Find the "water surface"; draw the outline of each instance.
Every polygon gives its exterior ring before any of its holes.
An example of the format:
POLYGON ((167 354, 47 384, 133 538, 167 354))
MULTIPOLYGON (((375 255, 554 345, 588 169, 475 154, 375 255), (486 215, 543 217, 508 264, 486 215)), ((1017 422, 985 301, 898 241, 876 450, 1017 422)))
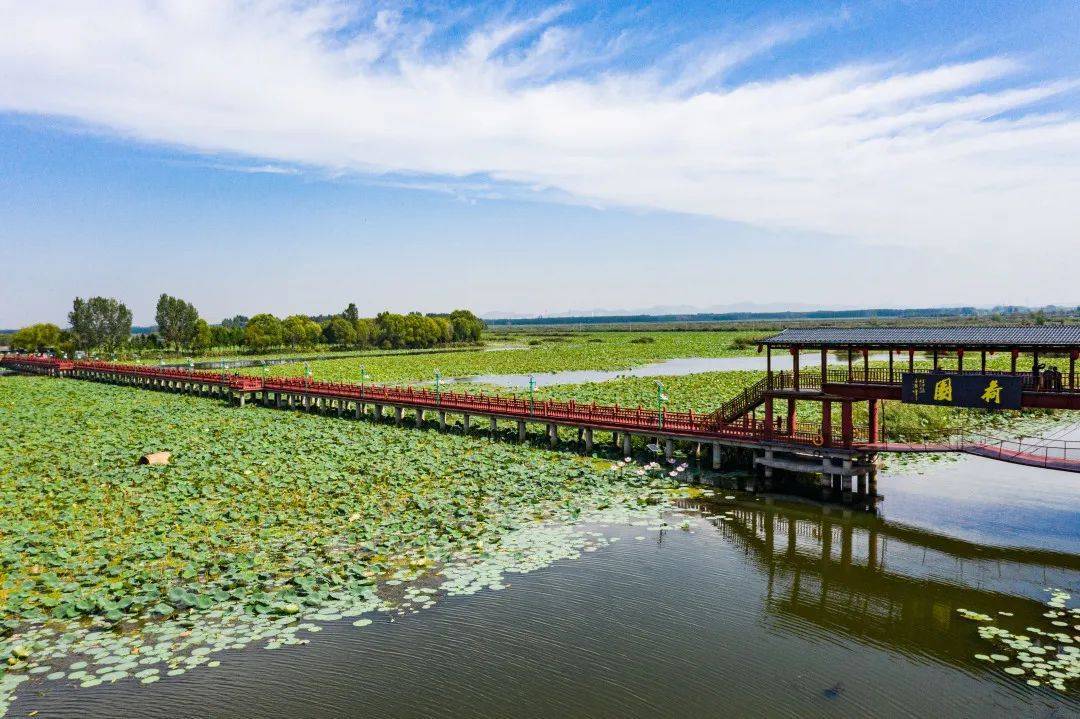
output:
POLYGON ((956 612, 960 607, 995 615, 1009 629, 1043 624, 1047 586, 1080 591, 1080 482, 1072 475, 969 458, 953 463, 927 463, 883 470, 881 517, 766 497, 720 491, 717 500, 689 501, 690 532, 670 527, 587 526, 619 541, 527 575, 512 575, 505 590, 441 599, 433 608, 401 617, 378 615, 373 625, 358 630, 345 621, 329 624, 305 646, 273 651, 251 648, 219 655, 223 664, 145 686, 129 681, 82 690, 48 683, 39 697, 24 688, 12 716, 38 709, 48 717, 587 717, 1016 717, 1080 716, 1078 696, 1029 686, 973 657, 992 650, 956 612), (731 513, 727 522, 698 514, 731 513))

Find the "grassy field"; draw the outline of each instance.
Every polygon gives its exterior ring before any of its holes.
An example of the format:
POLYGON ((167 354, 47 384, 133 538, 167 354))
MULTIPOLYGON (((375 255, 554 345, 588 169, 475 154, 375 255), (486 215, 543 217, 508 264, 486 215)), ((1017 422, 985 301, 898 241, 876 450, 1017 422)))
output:
MULTIPOLYGON (((554 372, 566 370, 619 370, 672 358, 695 357, 724 357, 751 354, 756 349, 739 344, 760 335, 744 332, 582 332, 569 334, 548 334, 525 349, 384 357, 333 359, 310 363, 314 378, 337 381, 358 381, 361 363, 375 382, 392 384, 431 381, 437 369, 446 377, 459 377, 483 374, 512 374, 554 372)), ((299 376, 305 371, 304 365, 280 365, 270 369, 271 376, 299 376)), ((252 368, 245 372, 258 374, 260 369, 252 368)))

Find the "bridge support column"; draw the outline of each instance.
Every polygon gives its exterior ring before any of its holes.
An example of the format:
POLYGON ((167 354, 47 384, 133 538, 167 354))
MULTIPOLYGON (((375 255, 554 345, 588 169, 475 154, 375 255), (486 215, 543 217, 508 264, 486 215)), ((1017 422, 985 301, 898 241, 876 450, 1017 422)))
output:
POLYGON ((416 428, 422 428, 424 423, 424 409, 418 407, 415 412, 416 428))
POLYGON ((468 434, 470 429, 470 415, 466 413, 463 413, 462 416, 463 434, 468 434))
POLYGON ((853 441, 852 404, 850 400, 843 400, 841 408, 842 440, 845 448, 850 448, 853 441))
POLYGON ((526 435, 527 431, 526 422, 523 420, 518 420, 517 425, 518 441, 523 443, 526 439, 526 435))
POLYGON ((493 437, 497 436, 498 430, 497 417, 493 416, 490 419, 490 430, 493 437))
POLYGON ((821 429, 822 445, 826 447, 831 446, 832 440, 832 403, 829 399, 822 402, 822 416, 821 429))
POLYGON ((713 442, 711 446, 711 459, 712 469, 716 470, 720 469, 721 463, 721 448, 719 442, 713 442))
POLYGON ((624 457, 632 457, 632 437, 630 433, 624 432, 622 435, 622 448, 624 457))
POLYGON ((865 475, 858 475, 857 477, 856 488, 857 494, 862 495, 866 495, 866 479, 865 475))
POLYGON ((362 401, 356 399, 354 410, 354 418, 358 420, 362 418, 364 413, 364 405, 362 401))
POLYGON ((868 401, 868 441, 872 444, 879 442, 879 414, 880 402, 876 399, 872 399, 868 401))
POLYGON ((673 458, 673 442, 671 438, 666 438, 664 442, 664 448, 665 458, 669 460, 673 458))
POLYGON ((380 421, 383 416, 383 406, 380 404, 374 404, 374 421, 380 421))
POLYGON ((774 431, 774 416, 773 397, 770 395, 765 398, 764 404, 765 422, 765 428, 764 433, 766 438, 768 439, 772 438, 774 431))
POLYGON ((612 431, 612 444, 614 448, 619 449, 620 445, 620 435, 618 431, 612 431))
POLYGON ((591 454, 593 450, 593 431, 591 427, 587 427, 584 431, 585 453, 587 454, 591 454))
POLYGON ((548 427, 549 443, 551 448, 554 449, 558 446, 558 435, 557 426, 554 424, 549 424, 548 427))
POLYGON ((394 406, 394 412, 395 424, 399 425, 402 423, 403 415, 403 408, 399 406, 394 406))
POLYGON ((445 410, 438 410, 438 418, 440 430, 445 430, 446 426, 446 414, 445 410))

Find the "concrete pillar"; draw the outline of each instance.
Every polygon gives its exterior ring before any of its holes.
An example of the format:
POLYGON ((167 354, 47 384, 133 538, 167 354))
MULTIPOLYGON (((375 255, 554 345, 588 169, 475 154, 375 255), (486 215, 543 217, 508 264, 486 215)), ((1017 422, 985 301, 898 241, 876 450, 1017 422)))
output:
POLYGON ((345 401, 339 398, 336 402, 336 411, 337 417, 341 417, 343 413, 345 401))
POLYGON ((496 436, 498 431, 497 418, 494 416, 490 416, 490 427, 492 436, 496 436))
POLYGON ((669 438, 666 438, 664 444, 665 458, 670 460, 673 456, 673 440, 669 438))
POLYGON ((399 406, 394 406, 394 412, 395 424, 400 425, 402 421, 403 415, 403 408, 399 406))
POLYGON ((440 430, 445 430, 446 426, 446 412, 443 410, 438 410, 438 418, 440 430))
POLYGON ((245 405, 246 393, 242 392, 238 394, 239 405, 240 407, 244 407, 245 405))
POLYGON ((354 412, 354 419, 361 419, 364 413, 364 405, 361 401, 357 400, 355 403, 354 412))
POLYGON ((770 395, 765 398, 764 404, 765 426, 764 434, 766 439, 771 439, 773 436, 775 427, 774 422, 774 408, 773 397, 770 395))
POLYGON ((612 431, 612 443, 617 450, 620 446, 620 433, 617 431, 612 431))
POLYGON ((518 436, 518 441, 523 442, 526 440, 527 427, 525 420, 518 420, 517 424, 518 436))
POLYGON ((549 443, 552 449, 556 448, 558 445, 558 435, 557 426, 554 424, 548 424, 549 443))
POLYGON ((587 427, 584 431, 585 451, 586 454, 591 454, 593 450, 593 432, 592 428, 587 427))
POLYGON ((858 475, 856 487, 857 487, 857 493, 860 495, 866 495, 866 479, 865 475, 858 475))
POLYGON ((466 413, 463 413, 462 416, 463 430, 463 434, 468 434, 470 427, 470 415, 466 413))
POLYGON ((721 466, 721 448, 719 442, 713 442, 711 446, 712 464, 712 470, 718 470, 721 466))
POLYGON ((377 422, 381 420, 383 416, 383 406, 379 404, 374 404, 374 418, 377 422))
POLYGON ((424 422, 424 409, 417 407, 415 414, 416 425, 418 428, 423 426, 424 422))
POLYGON ((632 448, 632 438, 630 432, 623 432, 622 435, 622 449, 625 458, 631 456, 632 448))

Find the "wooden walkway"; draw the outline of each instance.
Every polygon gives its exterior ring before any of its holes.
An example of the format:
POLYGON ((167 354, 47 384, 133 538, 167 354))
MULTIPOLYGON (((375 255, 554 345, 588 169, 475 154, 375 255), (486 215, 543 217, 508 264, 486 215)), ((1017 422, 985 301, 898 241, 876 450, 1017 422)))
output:
MULTIPOLYGON (((1067 442, 1025 445, 995 438, 956 438, 948 442, 924 443, 867 442, 863 433, 847 447, 824 446, 819 425, 798 424, 782 434, 747 415, 735 421, 723 421, 729 407, 712 413, 672 412, 589 403, 537 401, 521 398, 383 385, 313 381, 302 378, 263 378, 245 375, 87 360, 75 361, 43 356, 7 355, 0 358, 0 366, 16 371, 220 397, 243 405, 248 400, 270 406, 365 416, 369 405, 377 418, 383 416, 383 407, 392 407, 399 423, 405 410, 413 412, 420 423, 428 412, 436 413, 440 426, 445 427, 447 413, 460 415, 467 430, 472 416, 489 418, 494 428, 499 420, 516 421, 521 439, 529 423, 545 424, 552 446, 557 446, 559 426, 577 428, 588 452, 592 449, 592 431, 610 432, 628 454, 633 436, 663 440, 668 457, 676 440, 712 445, 714 465, 718 465, 721 445, 766 450, 782 450, 834 456, 883 452, 909 453, 961 452, 1024 465, 1080 472, 1080 442, 1071 448, 1067 442)), ((739 396, 738 403, 751 398, 739 396)))

